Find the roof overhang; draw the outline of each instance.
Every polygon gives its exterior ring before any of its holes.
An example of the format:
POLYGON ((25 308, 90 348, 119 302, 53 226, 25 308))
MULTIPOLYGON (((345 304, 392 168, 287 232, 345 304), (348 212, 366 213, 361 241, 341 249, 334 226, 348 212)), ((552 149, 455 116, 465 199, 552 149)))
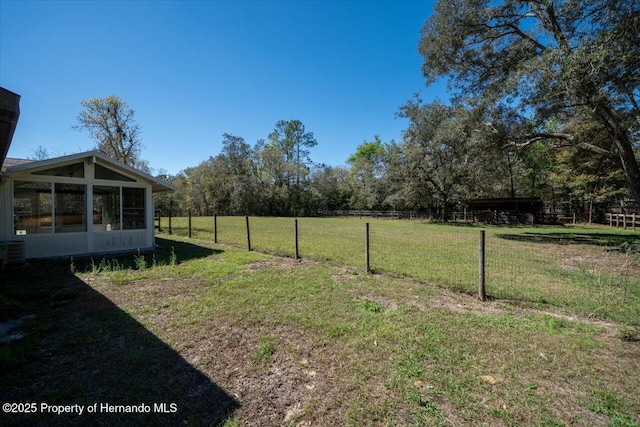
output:
POLYGON ((120 161, 116 160, 101 152, 94 150, 93 151, 78 153, 44 160, 27 162, 6 167, 5 174, 10 174, 16 172, 21 172, 43 167, 52 166, 59 164, 88 159, 91 163, 98 161, 107 164, 112 168, 129 174, 137 177, 151 184, 153 192, 176 191, 178 188, 165 181, 152 176, 120 161))
POLYGON ((20 113, 19 103, 20 99, 20 95, 18 95, 1 87, 0 88, 0 165, 2 165, 8 152, 17 124, 20 113))

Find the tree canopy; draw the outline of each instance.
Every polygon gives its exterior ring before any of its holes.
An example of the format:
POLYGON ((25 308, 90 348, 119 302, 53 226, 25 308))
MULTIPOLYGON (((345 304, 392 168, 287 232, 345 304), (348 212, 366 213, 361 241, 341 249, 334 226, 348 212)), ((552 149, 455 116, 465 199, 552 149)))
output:
POLYGON ((141 131, 134 119, 134 110, 129 107, 126 102, 114 95, 110 95, 104 98, 93 98, 79 101, 83 108, 77 117, 77 123, 72 128, 82 131, 88 131, 94 140, 98 150, 126 164, 143 169, 148 169, 146 162, 140 158, 141 149, 143 148, 140 136, 141 131))
POLYGON ((429 84, 443 77, 447 78, 451 89, 468 102, 512 110, 527 127, 527 131, 509 136, 510 141, 520 147, 544 140, 555 146, 571 146, 589 150, 618 161, 622 168, 632 197, 640 202, 640 169, 633 149, 638 145, 640 80, 640 3, 635 0, 536 0, 532 1, 440 0, 435 6, 434 14, 425 22, 419 39, 419 51, 424 59, 422 70, 429 84), (553 120, 562 125, 551 131, 545 126, 553 120), (608 137, 594 142, 593 136, 603 131, 608 137))

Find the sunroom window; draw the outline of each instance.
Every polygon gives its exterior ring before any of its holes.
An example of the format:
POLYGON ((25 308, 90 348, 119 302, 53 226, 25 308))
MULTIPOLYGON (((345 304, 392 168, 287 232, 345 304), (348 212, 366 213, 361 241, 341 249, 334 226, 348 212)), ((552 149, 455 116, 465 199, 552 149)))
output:
POLYGON ((132 188, 122 187, 123 201, 123 221, 124 229, 145 229, 145 190, 141 188, 132 188))
POLYGON ((86 231, 86 186, 79 184, 70 184, 23 181, 15 181, 14 186, 14 233, 18 235, 51 233, 78 232, 86 231))
POLYGON ((53 210, 52 195, 52 184, 43 182, 32 182, 16 181, 14 184, 14 232, 18 235, 29 234, 52 233, 52 214, 53 210))
POLYGON ((63 177, 84 178, 84 162, 79 162, 81 163, 76 163, 33 172, 32 171, 32 175, 55 176, 59 177, 63 177))
POLYGON ((135 180, 129 177, 119 173, 113 170, 97 164, 95 166, 95 178, 98 179, 117 181, 134 182, 135 180))
POLYGON ((55 205, 55 232, 73 232, 86 231, 86 185, 74 184, 57 183, 54 185, 55 205))
POLYGON ((136 229, 144 229, 146 225, 145 214, 145 189, 141 188, 137 188, 113 186, 94 186, 93 191, 93 218, 94 230, 99 231, 127 230, 136 229))
POLYGON ((94 231, 111 231, 120 229, 120 187, 112 186, 93 186, 93 225, 94 231))

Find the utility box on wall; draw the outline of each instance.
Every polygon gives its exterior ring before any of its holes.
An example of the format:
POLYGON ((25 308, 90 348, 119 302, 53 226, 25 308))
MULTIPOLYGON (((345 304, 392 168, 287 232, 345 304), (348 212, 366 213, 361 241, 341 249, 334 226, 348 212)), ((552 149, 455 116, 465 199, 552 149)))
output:
POLYGON ((24 265, 26 260, 25 257, 25 241, 8 241, 6 242, 0 242, 0 270, 9 267, 19 267, 24 265))

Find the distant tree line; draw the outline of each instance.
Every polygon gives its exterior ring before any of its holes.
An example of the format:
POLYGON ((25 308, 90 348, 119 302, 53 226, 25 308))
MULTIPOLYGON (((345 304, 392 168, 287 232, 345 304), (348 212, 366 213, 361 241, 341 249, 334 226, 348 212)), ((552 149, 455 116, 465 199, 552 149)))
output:
POLYGON ((571 147, 554 147, 542 140, 520 147, 508 143, 495 123, 494 110, 439 103, 424 104, 415 97, 400 108, 398 114, 410 122, 400 142, 384 142, 377 136, 360 144, 342 167, 312 163, 309 152, 318 142, 299 120, 279 121, 266 140, 259 140, 252 147, 240 136, 223 134, 221 152, 196 166, 185 169, 175 176, 163 176, 180 190, 157 198, 156 207, 166 216, 171 205, 172 215, 186 215, 189 210, 195 215, 235 215, 306 216, 329 210, 411 210, 441 220, 449 220, 453 211, 462 209, 464 199, 479 197, 540 197, 561 211, 588 212, 591 207, 621 199, 628 194, 622 169, 614 159, 571 147))

